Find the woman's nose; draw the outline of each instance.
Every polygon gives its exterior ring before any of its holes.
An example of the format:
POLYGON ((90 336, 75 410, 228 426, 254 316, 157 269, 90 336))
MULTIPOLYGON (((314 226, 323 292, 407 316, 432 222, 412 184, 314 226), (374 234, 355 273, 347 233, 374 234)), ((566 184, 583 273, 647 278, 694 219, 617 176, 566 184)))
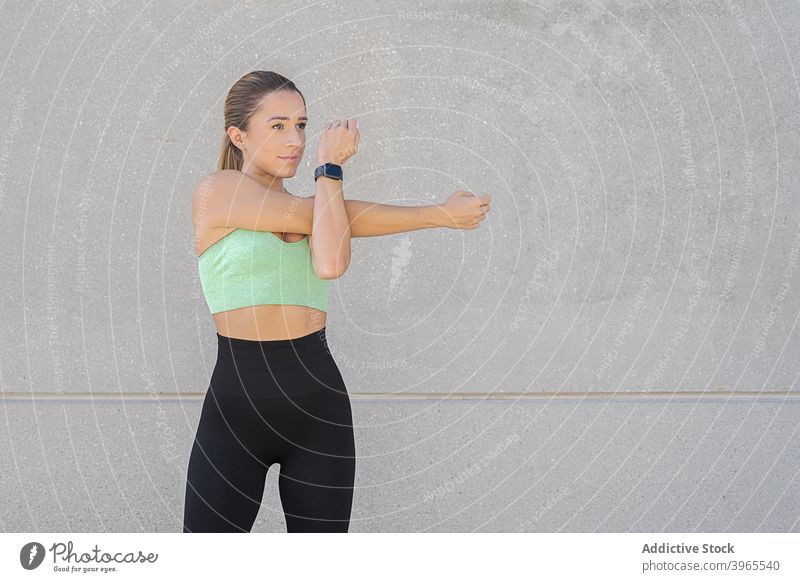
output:
POLYGON ((301 146, 303 142, 303 137, 299 131, 294 131, 289 135, 287 143, 290 145, 297 147, 301 146))

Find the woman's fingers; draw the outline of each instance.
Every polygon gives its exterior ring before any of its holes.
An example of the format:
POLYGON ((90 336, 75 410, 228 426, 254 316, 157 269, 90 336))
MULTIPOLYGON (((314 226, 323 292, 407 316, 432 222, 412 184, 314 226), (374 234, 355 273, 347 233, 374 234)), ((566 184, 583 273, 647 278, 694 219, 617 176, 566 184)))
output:
POLYGON ((352 119, 335 120, 332 122, 326 124, 326 128, 329 127, 339 127, 358 133, 359 129, 358 124, 358 118, 350 118, 352 119))
POLYGON ((336 163, 342 163, 357 153, 360 139, 360 134, 358 130, 358 121, 355 117, 346 119, 339 119, 325 124, 325 129, 321 141, 321 147, 325 150, 333 150, 334 159, 340 160, 336 163))

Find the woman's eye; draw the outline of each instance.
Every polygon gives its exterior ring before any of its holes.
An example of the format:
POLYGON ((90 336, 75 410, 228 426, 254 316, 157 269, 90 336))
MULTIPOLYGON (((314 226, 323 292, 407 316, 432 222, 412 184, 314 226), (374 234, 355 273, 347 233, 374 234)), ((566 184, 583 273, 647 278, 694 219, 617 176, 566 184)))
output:
POLYGON ((279 127, 281 127, 284 125, 282 124, 276 124, 272 126, 274 130, 275 129, 279 127))
POLYGON ((299 125, 301 129, 305 129, 307 124, 305 123, 300 123, 299 125))

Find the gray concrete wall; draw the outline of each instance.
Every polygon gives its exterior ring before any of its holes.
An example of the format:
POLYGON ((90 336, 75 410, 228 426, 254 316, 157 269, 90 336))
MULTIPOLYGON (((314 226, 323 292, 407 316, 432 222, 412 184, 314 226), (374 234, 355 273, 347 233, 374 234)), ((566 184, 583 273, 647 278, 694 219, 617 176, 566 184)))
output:
MULTIPOLYGON (((492 193, 492 213, 477 231, 430 230, 353 241, 353 265, 332 287, 327 338, 352 395, 359 460, 351 531, 800 531, 800 338, 799 110, 800 8, 796 2, 476 2, 106 2, 74 2, 5 2, 0 9, 0 238, 2 244, 0 382, 3 393, 0 435, 0 527, 4 531, 180 531, 187 457, 216 355, 215 331, 200 290, 192 241, 189 198, 199 178, 213 169, 222 129, 222 101, 232 82, 251 69, 276 70, 295 80, 308 100, 311 142, 291 192, 309 195, 318 130, 330 118, 359 117, 361 150, 347 165, 347 197, 396 204, 440 203, 457 188, 492 193)), ((275 467, 271 471, 255 531, 283 531, 275 467)))

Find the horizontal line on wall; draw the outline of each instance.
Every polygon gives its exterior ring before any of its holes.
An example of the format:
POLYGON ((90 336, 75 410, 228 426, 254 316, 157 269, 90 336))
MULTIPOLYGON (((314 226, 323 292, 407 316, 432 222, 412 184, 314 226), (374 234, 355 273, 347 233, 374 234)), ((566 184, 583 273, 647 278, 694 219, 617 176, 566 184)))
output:
MULTIPOLYGON (((704 392, 700 391, 648 392, 625 391, 621 392, 548 392, 538 393, 516 392, 471 392, 467 393, 419 392, 404 392, 394 393, 368 392, 350 393, 351 400, 384 400, 388 401, 405 400, 573 400, 664 401, 691 401, 698 400, 729 401, 777 401, 800 402, 800 391, 723 391, 704 392)), ((36 400, 61 400, 65 401, 98 400, 138 401, 200 399, 205 398, 205 392, 137 392, 121 393, 99 392, 94 393, 84 392, 42 392, 38 393, 0 392, 0 399, 13 401, 36 400)))

